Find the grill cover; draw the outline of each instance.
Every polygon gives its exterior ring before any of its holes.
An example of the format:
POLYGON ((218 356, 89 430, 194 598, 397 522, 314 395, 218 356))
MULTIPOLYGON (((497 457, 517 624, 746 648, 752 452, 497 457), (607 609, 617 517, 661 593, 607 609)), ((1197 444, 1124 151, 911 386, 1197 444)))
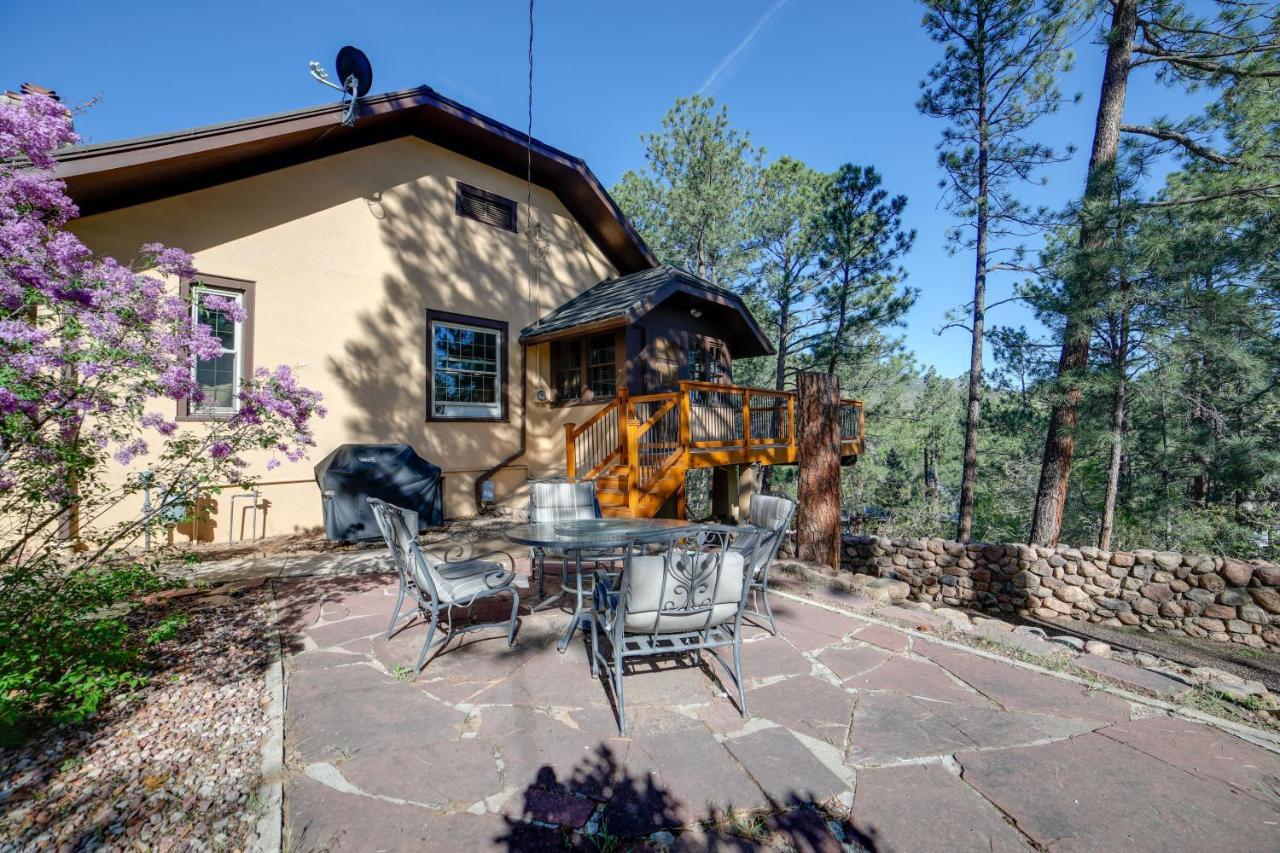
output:
POLYGON ((356 541, 379 539, 380 534, 367 498, 374 497, 418 513, 420 529, 443 524, 441 468, 421 458, 408 444, 346 444, 338 447, 315 466, 315 476, 322 495, 326 537, 336 541, 356 541))

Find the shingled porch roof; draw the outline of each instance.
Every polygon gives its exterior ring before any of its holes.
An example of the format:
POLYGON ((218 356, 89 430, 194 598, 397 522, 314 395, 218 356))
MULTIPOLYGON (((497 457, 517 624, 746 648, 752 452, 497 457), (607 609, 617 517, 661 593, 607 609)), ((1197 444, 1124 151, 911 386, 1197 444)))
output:
POLYGON ((734 357, 770 355, 776 352, 740 296, 684 270, 668 265, 661 266, 602 281, 566 302, 521 332, 521 343, 532 344, 633 324, 660 304, 674 298, 696 301, 702 311, 718 317, 726 324, 726 338, 734 341, 734 357))

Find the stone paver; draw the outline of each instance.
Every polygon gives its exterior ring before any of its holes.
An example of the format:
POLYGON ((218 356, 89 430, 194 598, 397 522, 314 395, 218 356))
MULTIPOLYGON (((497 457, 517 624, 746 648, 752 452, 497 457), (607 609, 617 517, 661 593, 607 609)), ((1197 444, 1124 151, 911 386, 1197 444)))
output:
POLYGON ((1150 670, 1092 654, 1083 654, 1072 661, 1076 666, 1110 679, 1129 689, 1134 689, 1176 701, 1190 692, 1191 686, 1150 670))
POLYGON ((926 641, 916 641, 912 650, 929 658, 989 698, 1007 708, 1079 719, 1112 722, 1129 719, 1129 706, 1127 702, 1106 694, 1089 692, 1084 686, 1010 666, 1006 663, 926 641))
MULTIPOLYGON (((287 660, 285 824, 292 849, 551 850, 633 848, 627 841, 661 831, 674 836, 673 850, 755 850, 759 832, 775 850, 1023 850, 1027 838, 1046 849, 1265 849, 1277 836, 1277 756, 1217 730, 1159 715, 1131 721, 1131 704, 1101 692, 780 596, 776 604, 780 637, 751 626, 743 650, 750 718, 741 717, 732 683, 715 662, 640 664, 624 680, 630 735, 620 736, 610 689, 590 674, 586 643, 579 637, 562 656, 553 647, 567 615, 555 610, 523 615, 517 649, 509 650, 499 632, 474 634, 459 648, 453 644, 417 677, 409 670, 426 630, 414 623, 388 642, 382 638, 395 587, 384 574, 278 582, 277 593, 287 660), (727 819, 744 810, 761 816, 744 823, 727 819)), ((931 614, 902 609, 923 625, 931 614)))
POLYGON ((1227 784, 1239 792, 1280 808, 1280 756, 1206 725, 1190 721, 1162 716, 1124 723, 1099 730, 1099 734, 1112 738, 1198 777, 1227 784))
POLYGON ((850 786, 813 754, 807 746, 789 730, 778 727, 757 731, 726 741, 726 747, 750 774, 771 801, 782 806, 823 803, 838 797, 850 786))
POLYGON ((890 659, 890 653, 880 648, 858 644, 853 646, 841 646, 824 650, 818 656, 818 660, 826 666, 840 679, 850 679, 863 674, 883 664, 890 659))
POLYGON ((877 853, 953 853, 957 851, 993 851, 997 853, 1017 853, 1031 849, 990 803, 940 764, 904 766, 861 771, 850 820, 858 840, 864 847, 877 853), (906 802, 927 804, 927 820, 914 810, 901 808, 906 802))
POLYGON ((976 749, 1032 743, 1075 735, 1092 730, 1094 723, 1035 714, 998 710, 966 703, 936 702, 895 693, 885 692, 860 696, 851 733, 849 760, 858 765, 880 765, 932 756, 942 756, 976 749))
POLYGON ((847 691, 810 676, 799 676, 747 691, 748 708, 752 713, 786 725, 795 730, 843 748, 856 697, 847 691))
POLYGON ((909 635, 891 628, 873 624, 859 631, 856 636, 859 641, 870 643, 895 652, 907 650, 910 640, 909 635))
POLYGON ((846 686, 862 690, 884 690, 908 694, 937 702, 974 704, 993 707, 991 702, 975 691, 957 682, 941 667, 929 661, 899 657, 893 657, 880 666, 846 681, 846 686))
POLYGON ((1228 787, 1211 784, 1133 748, 1116 749, 1116 741, 1098 734, 1089 734, 1045 746, 979 752, 958 756, 964 778, 1015 821, 1035 841, 1051 851, 1121 850, 1132 851, 1204 850, 1275 851, 1280 834, 1280 819, 1273 808, 1262 807, 1255 799, 1237 795, 1228 787))

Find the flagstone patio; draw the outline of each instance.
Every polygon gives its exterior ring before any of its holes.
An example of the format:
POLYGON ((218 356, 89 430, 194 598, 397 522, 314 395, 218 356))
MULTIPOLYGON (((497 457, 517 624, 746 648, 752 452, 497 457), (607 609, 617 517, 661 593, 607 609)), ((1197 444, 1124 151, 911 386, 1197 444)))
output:
POLYGON ((923 850, 1274 850, 1280 837, 1280 756, 1216 728, 1174 717, 1149 706, 805 602, 779 596, 774 605, 781 636, 751 627, 743 651, 750 717, 744 720, 715 670, 687 665, 643 666, 625 682, 632 735, 620 738, 606 687, 591 678, 584 640, 559 655, 554 645, 568 618, 558 609, 525 615, 514 651, 499 632, 466 635, 415 677, 411 669, 426 629, 418 623, 383 641, 396 587, 385 574, 278 580, 275 594, 286 655, 285 848, 292 850, 680 849, 923 850))

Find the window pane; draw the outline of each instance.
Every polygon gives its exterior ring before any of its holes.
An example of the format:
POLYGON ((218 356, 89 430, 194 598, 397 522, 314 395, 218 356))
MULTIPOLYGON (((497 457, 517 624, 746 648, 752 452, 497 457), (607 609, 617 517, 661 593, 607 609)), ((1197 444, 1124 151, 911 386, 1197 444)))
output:
POLYGON ((433 362, 432 409, 435 415, 445 417, 495 417, 500 413, 499 346, 500 335, 497 331, 439 323, 433 327, 433 362))
POLYGON ((196 380, 205 393, 205 399, 201 405, 205 408, 224 409, 234 408, 237 388, 237 378, 235 374, 235 353, 228 353, 213 359, 196 361, 196 380))
POLYGON ((202 300, 197 313, 197 322, 210 327, 212 334, 220 340, 224 349, 229 350, 234 350, 236 346, 236 325, 224 311, 211 309, 204 305, 202 300))
POLYGON ((222 346, 223 354, 212 359, 196 359, 193 368, 194 379, 204 392, 204 400, 192 408, 197 411, 232 412, 238 408, 238 393, 240 389, 239 363, 241 342, 238 325, 225 311, 210 308, 204 301, 211 296, 238 302, 242 300, 240 292, 201 288, 193 291, 193 318, 195 322, 207 326, 222 346))
POLYGON ((598 397, 614 396, 616 390, 616 369, 615 365, 616 353, 613 335, 600 335, 590 338, 588 356, 588 386, 593 396, 598 397))

